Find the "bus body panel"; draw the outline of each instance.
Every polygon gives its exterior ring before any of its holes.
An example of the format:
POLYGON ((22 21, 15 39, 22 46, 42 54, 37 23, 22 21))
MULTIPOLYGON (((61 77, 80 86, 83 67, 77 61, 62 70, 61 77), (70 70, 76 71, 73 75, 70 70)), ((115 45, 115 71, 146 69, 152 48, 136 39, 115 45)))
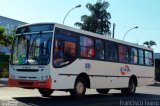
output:
POLYGON ((22 65, 18 66, 10 65, 9 69, 10 71, 9 86, 23 87, 28 88, 41 88, 45 87, 47 88, 51 88, 52 80, 51 76, 50 75, 50 69, 49 65, 45 66, 35 66, 31 65, 31 66, 29 65, 25 66, 27 65, 22 65), (31 83, 32 82, 34 83, 31 83))
POLYGON ((133 75, 138 78, 137 79, 138 85, 136 86, 141 86, 150 84, 154 83, 154 71, 151 71, 155 69, 152 67, 148 67, 146 71, 146 66, 144 66, 138 65, 136 69, 135 66, 135 65, 126 64, 109 62, 99 61, 90 60, 84 59, 77 59, 76 61, 69 65, 65 67, 61 68, 54 68, 55 71, 57 71, 52 73, 56 73, 55 75, 60 77, 56 77, 57 82, 52 85, 53 89, 73 89, 75 81, 78 75, 82 73, 86 73, 89 77, 90 81, 90 86, 92 89, 101 88, 124 88, 128 87, 129 80, 132 75, 133 75), (91 68, 89 69, 85 69, 86 63, 91 65, 91 68), (125 67, 127 65, 129 70, 125 69, 127 67, 125 67), (124 70, 121 69, 124 68, 124 70), (122 72, 123 71, 125 72, 122 72))
MULTIPOLYGON (((134 47, 153 52, 152 49, 130 43, 124 42, 119 40, 111 39, 110 37, 102 36, 93 33, 72 28, 57 24, 54 24, 52 39, 50 61, 48 65, 10 65, 10 69, 9 70, 10 72, 9 85, 12 86, 31 88, 47 88, 57 90, 64 90, 73 89, 76 79, 80 74, 84 73, 89 76, 90 84, 90 88, 94 89, 113 88, 127 88, 130 80, 131 76, 135 76, 137 79, 137 86, 141 86, 151 84, 155 83, 154 82, 154 66, 149 66, 134 64, 125 63, 121 63, 116 61, 112 62, 110 62, 107 60, 89 59, 81 58, 80 53, 77 53, 77 59, 70 64, 63 67, 61 67, 57 68, 53 66, 54 39, 55 33, 54 35, 55 27, 60 28, 78 33, 81 35, 85 35, 89 37, 94 37, 94 39, 101 39, 105 41, 112 41, 118 44, 122 44, 134 47), (24 82, 24 84, 28 84, 33 81, 33 86, 27 85, 20 85, 19 82, 24 82), (44 86, 43 85, 43 84, 48 84, 44 86), (35 72, 30 72, 32 71, 37 71, 35 72), (31 71, 27 71, 27 69, 29 70, 31 71), (23 71, 20 70, 22 69, 23 71)), ((80 40, 77 40, 77 52, 80 52, 79 48, 80 48, 79 42, 78 41, 80 40)), ((79 37, 76 38, 79 39, 79 37)))

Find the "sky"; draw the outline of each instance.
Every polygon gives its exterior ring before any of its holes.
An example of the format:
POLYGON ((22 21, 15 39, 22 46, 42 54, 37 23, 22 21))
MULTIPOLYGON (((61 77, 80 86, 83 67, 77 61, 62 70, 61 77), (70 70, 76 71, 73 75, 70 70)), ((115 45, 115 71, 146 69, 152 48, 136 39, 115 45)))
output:
MULTIPOLYGON (((133 43, 137 43, 141 46, 145 41, 154 40, 157 44, 157 46, 153 46, 153 48, 156 53, 160 53, 160 4, 160 0, 104 0, 108 2, 109 2, 110 6, 106 9, 111 15, 111 19, 109 20, 112 24, 114 23, 116 24, 115 33, 115 38, 118 39, 123 40, 123 38, 126 32, 130 29, 138 25, 138 29, 134 29, 128 32, 124 40, 133 43)), ((76 22, 80 22, 80 19, 82 15, 90 15, 90 13, 85 6, 88 2, 89 3, 95 4, 97 0, 0 0, 1 5, 0 8, 0 15, 3 16, 22 21, 29 23, 48 22, 53 22, 62 24, 65 16, 69 10, 76 6, 80 4, 82 5, 82 7, 74 9, 74 10, 70 12, 68 16, 66 18, 64 24, 72 27, 79 28, 74 26, 75 21, 76 22)), ((110 30, 112 31, 112 26, 110 30)))

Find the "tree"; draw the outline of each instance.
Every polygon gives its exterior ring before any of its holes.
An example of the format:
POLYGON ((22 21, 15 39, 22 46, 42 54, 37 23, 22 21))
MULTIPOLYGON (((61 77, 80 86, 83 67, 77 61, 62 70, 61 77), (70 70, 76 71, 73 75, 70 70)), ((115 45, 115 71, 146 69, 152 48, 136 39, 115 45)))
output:
POLYGON ((157 45, 155 41, 151 40, 149 41, 147 41, 142 44, 147 45, 147 47, 151 48, 152 46, 157 45))
POLYGON ((0 27, 0 51, 2 48, 4 44, 5 46, 5 43, 4 38, 5 34, 4 31, 5 33, 5 28, 1 26, 0 27))
POLYGON ((6 35, 5 32, 5 28, 2 26, 0 26, 0 51, 1 51, 3 46, 4 46, 10 50, 10 46, 12 45, 13 38, 13 34, 10 34, 6 35))
POLYGON ((105 1, 102 2, 102 0, 97 0, 96 4, 93 4, 93 5, 90 3, 87 4, 86 7, 91 13, 88 17, 88 15, 85 15, 81 16, 81 22, 76 22, 75 25, 76 26, 80 27, 81 29, 89 31, 100 34, 105 35, 110 35, 111 33, 110 29, 111 25, 111 22, 110 24, 109 20, 111 17, 110 13, 106 11, 108 10, 105 10, 109 7, 109 3, 105 1))

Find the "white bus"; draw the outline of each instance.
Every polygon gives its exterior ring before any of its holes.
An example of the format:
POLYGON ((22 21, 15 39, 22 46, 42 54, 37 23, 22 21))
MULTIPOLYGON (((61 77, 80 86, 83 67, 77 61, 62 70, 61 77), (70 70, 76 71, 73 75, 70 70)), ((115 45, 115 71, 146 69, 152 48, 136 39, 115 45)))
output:
POLYGON ((127 94, 131 94, 135 93, 137 86, 142 86, 154 83, 154 72, 153 50, 149 48, 135 44, 115 39, 90 32, 81 30, 58 24, 54 23, 38 23, 36 24, 30 24, 22 26, 17 28, 13 44, 11 56, 9 79, 9 86, 13 87, 32 88, 37 88, 42 96, 50 96, 54 90, 69 91, 72 96, 76 97, 80 97, 84 96, 87 88, 96 89, 98 93, 104 94, 108 93, 110 89, 119 89, 122 93, 127 94))

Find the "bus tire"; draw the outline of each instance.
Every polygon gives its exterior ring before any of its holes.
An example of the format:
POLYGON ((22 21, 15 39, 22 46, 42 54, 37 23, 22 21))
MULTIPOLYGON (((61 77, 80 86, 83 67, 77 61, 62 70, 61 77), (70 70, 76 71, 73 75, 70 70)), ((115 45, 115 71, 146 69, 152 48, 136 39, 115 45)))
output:
POLYGON ((96 89, 97 92, 101 94, 108 94, 108 93, 110 89, 96 89))
POLYGON ((121 89, 122 94, 130 95, 131 94, 135 94, 136 88, 136 83, 134 79, 130 79, 128 88, 125 88, 121 89))
POLYGON ((39 90, 38 88, 39 93, 44 97, 48 97, 52 94, 54 90, 50 89, 46 89, 40 88, 39 90))
POLYGON ((75 83, 74 88, 75 89, 70 90, 70 93, 72 97, 77 97, 75 98, 83 97, 85 95, 86 89, 86 84, 83 78, 78 78, 75 83))

